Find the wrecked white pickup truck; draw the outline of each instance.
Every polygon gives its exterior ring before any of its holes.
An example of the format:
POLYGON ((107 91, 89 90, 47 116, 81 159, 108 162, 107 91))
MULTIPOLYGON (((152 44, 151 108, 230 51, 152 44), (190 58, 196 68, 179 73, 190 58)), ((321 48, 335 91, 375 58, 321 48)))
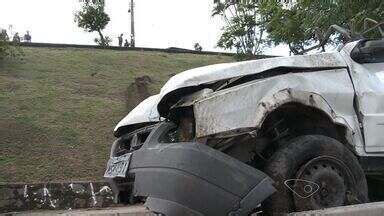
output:
POLYGON ((359 40, 348 43, 337 52, 265 59, 208 66, 187 71, 174 76, 165 84, 160 93, 145 100, 123 119, 115 128, 115 135, 118 139, 113 144, 105 176, 111 184, 120 202, 128 202, 136 199, 145 200, 145 204, 151 211, 169 216, 176 215, 248 215, 261 206, 264 213, 275 214, 368 202, 368 191, 365 175, 384 172, 384 40, 359 40))

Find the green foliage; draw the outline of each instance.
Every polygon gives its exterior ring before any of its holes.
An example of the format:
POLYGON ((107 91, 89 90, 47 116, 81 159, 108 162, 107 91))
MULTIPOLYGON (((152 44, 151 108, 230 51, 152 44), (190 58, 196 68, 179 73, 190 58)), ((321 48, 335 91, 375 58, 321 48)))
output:
POLYGON ((1 32, 0 35, 0 60, 2 60, 7 57, 17 58, 23 56, 24 54, 18 45, 19 44, 12 43, 8 41, 9 39, 7 34, 5 33, 7 32, 1 32))
POLYGON ((365 18, 371 18, 380 21, 384 20, 384 2, 381 0, 335 0, 331 1, 311 0, 301 0, 294 10, 303 15, 302 26, 311 29, 317 27, 324 31, 331 25, 334 24, 344 27, 350 30, 354 33, 360 33, 363 29, 363 22, 365 18))
MULTIPOLYGON (((293 5, 288 6, 275 1, 238 0, 236 1, 216 1, 212 15, 215 16, 221 16, 226 22, 223 32, 218 42, 218 46, 227 49, 236 48, 239 54, 254 54, 262 52, 264 46, 283 44, 287 44, 292 52, 296 54, 315 44, 318 40, 323 40, 322 36, 325 35, 328 29, 332 25, 337 25, 349 30, 354 38, 358 38, 364 30, 364 18, 370 18, 379 21, 384 21, 384 1, 379 0, 297 0, 293 5)), ((336 33, 331 36, 330 43, 337 44, 344 42, 344 38, 336 33)), ((379 37, 378 31, 375 33, 371 33, 366 36, 373 37, 379 37)))
MULTIPOLYGON (((335 24, 347 29, 356 37, 363 31, 364 21, 365 18, 370 18, 382 21, 384 17, 384 2, 381 0, 325 0, 298 0, 295 5, 290 8, 286 8, 275 1, 261 1, 259 8, 259 13, 263 18, 261 25, 265 28, 268 34, 268 39, 276 45, 282 43, 288 44, 292 52, 296 53, 303 50, 309 45, 311 45, 319 39, 316 35, 324 35, 330 26, 335 24)), ((338 34, 334 34, 331 41, 333 43, 339 43, 344 41, 338 34)))
POLYGON ((95 37, 94 42, 100 46, 109 46, 111 44, 112 40, 109 36, 104 36, 104 39, 101 38, 103 37, 97 38, 96 39, 95 37))
POLYGON ((5 41, 1 40, 0 41, 0 60, 4 58, 7 54, 8 52, 8 45, 5 41))
POLYGON ((261 53, 262 45, 267 44, 267 41, 263 38, 264 28, 260 24, 261 18, 258 14, 258 4, 254 1, 240 1, 235 4, 228 1, 220 2, 222 1, 217 1, 212 12, 212 16, 221 16, 226 23, 226 25, 223 29, 223 32, 216 46, 226 49, 231 49, 235 48, 238 54, 254 55, 255 54, 261 53))
POLYGON ((203 48, 202 47, 199 43, 195 43, 194 46, 194 50, 197 51, 202 51, 203 48))
POLYGON ((79 28, 80 27, 89 32, 98 32, 100 38, 96 38, 95 41, 98 45, 103 46, 109 46, 111 40, 109 37, 105 37, 102 33, 102 30, 106 27, 110 20, 110 19, 109 15, 105 13, 104 8, 105 4, 104 1, 95 1, 92 3, 84 3, 81 10, 75 14, 75 22, 77 22, 79 28))

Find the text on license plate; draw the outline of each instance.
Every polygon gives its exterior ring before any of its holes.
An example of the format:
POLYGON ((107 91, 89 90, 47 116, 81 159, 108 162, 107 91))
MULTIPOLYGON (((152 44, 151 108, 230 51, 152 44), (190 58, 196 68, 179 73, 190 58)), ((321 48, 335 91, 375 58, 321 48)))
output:
POLYGON ((130 153, 124 155, 123 156, 112 158, 108 161, 108 163, 106 171, 104 175, 104 177, 108 178, 119 177, 126 177, 126 173, 129 166, 130 160, 132 154, 130 153))

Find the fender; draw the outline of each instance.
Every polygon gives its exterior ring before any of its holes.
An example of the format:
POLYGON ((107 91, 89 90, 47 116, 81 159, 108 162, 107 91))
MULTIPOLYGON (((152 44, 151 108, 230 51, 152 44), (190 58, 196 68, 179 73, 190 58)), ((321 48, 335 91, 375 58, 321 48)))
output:
POLYGON ((353 143, 353 138, 354 130, 343 116, 336 113, 332 108, 325 98, 318 94, 313 92, 308 92, 304 91, 294 90, 287 88, 276 93, 271 97, 267 97, 258 103, 258 107, 255 116, 255 121, 257 125, 256 130, 257 131, 260 129, 268 115, 281 106, 288 103, 297 103, 320 110, 325 113, 332 122, 339 125, 345 127, 347 132, 346 137, 349 143, 353 143))
POLYGON ((196 124, 196 135, 198 138, 209 137, 221 138, 235 136, 241 134, 258 132, 267 116, 279 107, 285 104, 294 102, 315 108, 322 111, 336 124, 344 126, 347 129, 346 138, 351 144, 360 144, 360 138, 354 136, 358 136, 358 122, 353 107, 354 90, 349 78, 347 69, 335 69, 331 70, 318 71, 310 73, 295 73, 278 76, 252 82, 213 93, 206 97, 195 102, 194 107, 194 112, 196 124))
POLYGON ((354 131, 353 130, 346 120, 340 115, 335 112, 325 98, 320 95, 316 93, 290 89, 291 88, 287 88, 279 91, 271 96, 266 97, 261 100, 258 104, 257 111, 255 115, 256 128, 259 129, 268 115, 276 109, 281 106, 288 103, 297 103, 314 108, 322 111, 331 119, 333 123, 341 125, 345 127, 350 131, 354 131))

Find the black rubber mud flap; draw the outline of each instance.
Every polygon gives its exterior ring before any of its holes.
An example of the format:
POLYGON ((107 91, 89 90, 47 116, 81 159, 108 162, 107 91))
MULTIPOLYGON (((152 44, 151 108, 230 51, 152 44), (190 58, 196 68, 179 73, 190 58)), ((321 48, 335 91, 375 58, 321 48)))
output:
POLYGON ((152 133, 147 141, 141 149, 135 152, 132 157, 129 172, 135 175, 134 190, 134 195, 148 197, 145 204, 151 211, 164 214, 168 216, 191 215, 247 215, 265 199, 275 192, 275 188, 272 186, 273 182, 266 174, 231 157, 208 146, 192 142, 184 143, 159 143, 158 141, 161 134, 172 126, 169 124, 162 124, 152 133))

